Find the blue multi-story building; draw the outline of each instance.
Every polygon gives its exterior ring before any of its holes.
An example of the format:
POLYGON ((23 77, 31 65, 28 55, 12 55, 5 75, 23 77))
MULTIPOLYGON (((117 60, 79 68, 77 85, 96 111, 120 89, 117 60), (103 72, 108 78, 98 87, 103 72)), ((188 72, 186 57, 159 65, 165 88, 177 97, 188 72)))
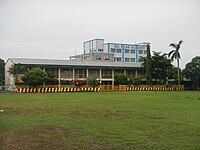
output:
POLYGON ((147 53, 147 44, 151 44, 146 42, 138 43, 127 44, 123 43, 104 43, 104 39, 94 39, 92 40, 91 40, 84 42, 83 46, 84 52, 84 54, 89 53, 105 53, 112 54, 114 55, 113 59, 115 59, 112 61, 121 62, 129 62, 136 63, 140 62, 140 56, 145 57, 147 53))

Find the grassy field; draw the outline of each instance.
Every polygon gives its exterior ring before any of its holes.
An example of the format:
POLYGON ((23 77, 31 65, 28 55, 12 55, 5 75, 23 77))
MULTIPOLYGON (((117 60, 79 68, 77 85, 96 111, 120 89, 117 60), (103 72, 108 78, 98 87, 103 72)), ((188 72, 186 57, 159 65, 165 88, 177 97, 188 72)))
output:
POLYGON ((140 149, 200 149, 200 92, 185 92, 103 92, 67 93, 13 94, 15 93, 0 94, 0 109, 4 109, 4 112, 0 112, 0 148, 4 150, 13 149, 26 150, 33 149, 33 150, 54 149, 140 149))

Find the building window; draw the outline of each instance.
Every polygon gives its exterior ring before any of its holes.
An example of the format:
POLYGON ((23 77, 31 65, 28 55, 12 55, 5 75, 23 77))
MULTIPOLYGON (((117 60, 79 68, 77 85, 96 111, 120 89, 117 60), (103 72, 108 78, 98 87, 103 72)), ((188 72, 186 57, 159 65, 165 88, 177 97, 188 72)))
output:
POLYGON ((45 71, 53 78, 58 78, 58 69, 56 68, 46 68, 45 71))
POLYGON ((147 54, 147 52, 148 51, 144 50, 144 54, 147 54))
POLYGON ((112 77, 112 70, 102 70, 102 78, 107 79, 111 79, 112 77))
POLYGON ((71 69, 67 69, 61 68, 60 71, 60 77, 63 78, 73 78, 73 70, 71 69))
POLYGON ((125 53, 129 53, 131 51, 129 49, 125 49, 125 53))
POLYGON ((103 49, 98 49, 99 52, 103 52, 103 49))
POLYGON ((131 62, 135 62, 136 59, 135 58, 131 58, 131 62))
POLYGON ((143 50, 139 50, 139 54, 143 54, 143 50))
POLYGON ((89 69, 89 73, 88 76, 91 77, 100 78, 100 70, 98 69, 89 69))
POLYGON ((135 50, 130 50, 132 51, 130 52, 135 54, 135 50))
POLYGON ((121 49, 117 49, 117 53, 121 53, 121 49))
POLYGON ((130 59, 129 58, 125 58, 125 62, 129 62, 130 59))
POLYGON ((131 46, 132 51, 133 50, 136 50, 136 46, 131 46))
POLYGON ((86 70, 84 69, 75 69, 75 78, 86 78, 86 70))
POLYGON ((119 62, 121 62, 121 58, 119 57, 118 57, 115 59, 119 62))
POLYGON ((128 76, 135 76, 135 70, 127 70, 126 72, 128 76))
POLYGON ((117 51, 113 48, 111 48, 111 53, 115 53, 117 51))

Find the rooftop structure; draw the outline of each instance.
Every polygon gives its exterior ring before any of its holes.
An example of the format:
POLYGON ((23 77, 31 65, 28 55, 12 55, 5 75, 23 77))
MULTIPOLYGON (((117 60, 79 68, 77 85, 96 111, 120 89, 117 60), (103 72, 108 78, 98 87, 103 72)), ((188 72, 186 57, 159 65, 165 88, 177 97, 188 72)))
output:
MULTIPOLYGON (((92 53, 98 55, 101 53, 108 54, 112 54, 114 58, 110 59, 111 61, 122 62, 132 63, 136 63, 140 62, 140 56, 145 57, 147 53, 147 47, 148 43, 150 46, 150 43, 145 42, 137 43, 133 43, 129 44, 125 43, 104 43, 104 39, 92 39, 94 40, 90 40, 83 43, 83 52, 84 52, 83 56, 79 56, 81 55, 77 56, 79 57, 73 56, 71 58, 77 59, 82 57, 83 59, 85 54, 88 55, 92 53)), ((86 58, 85 60, 91 60, 86 58)), ((101 60, 103 60, 102 58, 101 60)))

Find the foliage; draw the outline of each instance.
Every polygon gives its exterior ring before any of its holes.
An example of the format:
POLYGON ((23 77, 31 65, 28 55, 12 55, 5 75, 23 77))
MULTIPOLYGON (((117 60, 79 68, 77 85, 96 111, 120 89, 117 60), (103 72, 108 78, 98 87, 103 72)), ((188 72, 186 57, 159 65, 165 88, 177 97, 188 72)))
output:
POLYGON ((58 85, 59 81, 58 80, 55 76, 55 75, 50 74, 52 73, 46 72, 48 77, 48 80, 44 83, 47 85, 58 85))
POLYGON ((126 85, 128 80, 128 76, 124 74, 117 74, 113 77, 115 78, 115 82, 117 85, 121 84, 122 85, 126 85))
MULTIPOLYGON (((179 68, 172 66, 168 68, 168 78, 169 80, 173 80, 173 84, 176 84, 177 86, 178 82, 178 78, 177 69, 179 68)), ((183 81, 183 76, 180 68, 179 67, 180 77, 180 81, 183 81)))
POLYGON ((183 42, 181 39, 178 44, 172 43, 170 45, 168 45, 174 49, 168 53, 168 57, 170 57, 172 61, 175 59, 177 60, 177 70, 178 80, 177 78, 179 86, 180 84, 180 76, 179 63, 179 59, 181 59, 179 51, 180 49, 180 47, 183 42))
POLYGON ((72 80, 68 81, 70 80, 60 80, 60 84, 63 85, 73 85, 73 81, 72 80))
POLYGON ((191 79, 192 83, 193 81, 193 86, 195 86, 196 84, 197 90, 200 84, 200 56, 197 56, 193 58, 191 62, 187 63, 185 69, 183 70, 183 74, 187 79, 191 79))
POLYGON ((86 80, 87 85, 100 85, 100 81, 99 80, 95 80, 97 79, 93 77, 88 77, 86 80))
POLYGON ((14 64, 16 65, 12 65, 9 69, 8 72, 13 75, 14 75, 14 76, 18 74, 22 74, 26 72, 27 69, 23 66, 20 64, 14 64))
POLYGON ((115 81, 116 85, 121 85, 119 84, 124 85, 128 85, 126 84, 131 85, 138 85, 142 84, 142 77, 140 76, 134 76, 128 77, 127 75, 123 74, 116 74, 115 77, 115 81))
POLYGON ((150 50, 150 46, 148 43, 147 48, 147 53, 146 60, 146 64, 145 69, 146 67, 146 77, 147 85, 151 85, 151 79, 152 81, 151 76, 151 57, 150 50))
POLYGON ((28 69, 20 64, 14 64, 16 65, 12 65, 9 69, 8 72, 13 75, 15 82, 15 84, 19 82, 18 74, 19 75, 20 74, 24 74, 27 70, 28 69))
POLYGON ((140 85, 142 82, 142 77, 140 76, 133 76, 128 80, 130 81, 129 84, 134 85, 140 85))
POLYGON ((5 75, 5 64, 4 60, 0 59, 0 85, 4 85, 5 75))
MULTIPOLYGON (((172 67, 171 60, 167 58, 167 54, 161 54, 161 52, 153 52, 153 55, 151 57, 151 67, 150 65, 151 73, 151 78, 155 80, 155 84, 165 84, 167 83, 167 79, 169 75, 169 74, 168 70, 172 67)), ((147 62, 147 58, 146 57, 142 57, 143 61, 142 66, 144 70, 142 71, 146 72, 146 67, 145 67, 147 62)))
POLYGON ((23 80, 25 84, 33 86, 43 85, 46 81, 48 81, 49 78, 48 77, 47 73, 40 68, 38 66, 37 68, 33 68, 26 73, 22 78, 22 80, 23 80))
POLYGON ((2 150, 17 149, 58 149, 102 149, 106 150, 113 149, 117 150, 128 149, 148 150, 151 149, 163 149, 167 150, 180 149, 195 150, 200 149, 200 144, 199 140, 200 136, 200 120, 199 113, 200 107, 199 92, 183 91, 175 92, 167 91, 159 92, 142 92, 83 92, 51 93, 8 94, 0 94, 0 100, 1 108, 5 110, 5 113, 1 113, 0 134, 1 139, 0 146, 2 150))
POLYGON ((154 57, 151 58, 153 58, 152 61, 153 59, 152 66, 153 71, 152 75, 155 80, 156 84, 159 79, 159 84, 165 84, 167 83, 167 79, 169 75, 168 73, 169 73, 168 71, 171 66, 172 68, 171 60, 167 58, 167 54, 161 54, 161 52, 154 52, 154 57))

